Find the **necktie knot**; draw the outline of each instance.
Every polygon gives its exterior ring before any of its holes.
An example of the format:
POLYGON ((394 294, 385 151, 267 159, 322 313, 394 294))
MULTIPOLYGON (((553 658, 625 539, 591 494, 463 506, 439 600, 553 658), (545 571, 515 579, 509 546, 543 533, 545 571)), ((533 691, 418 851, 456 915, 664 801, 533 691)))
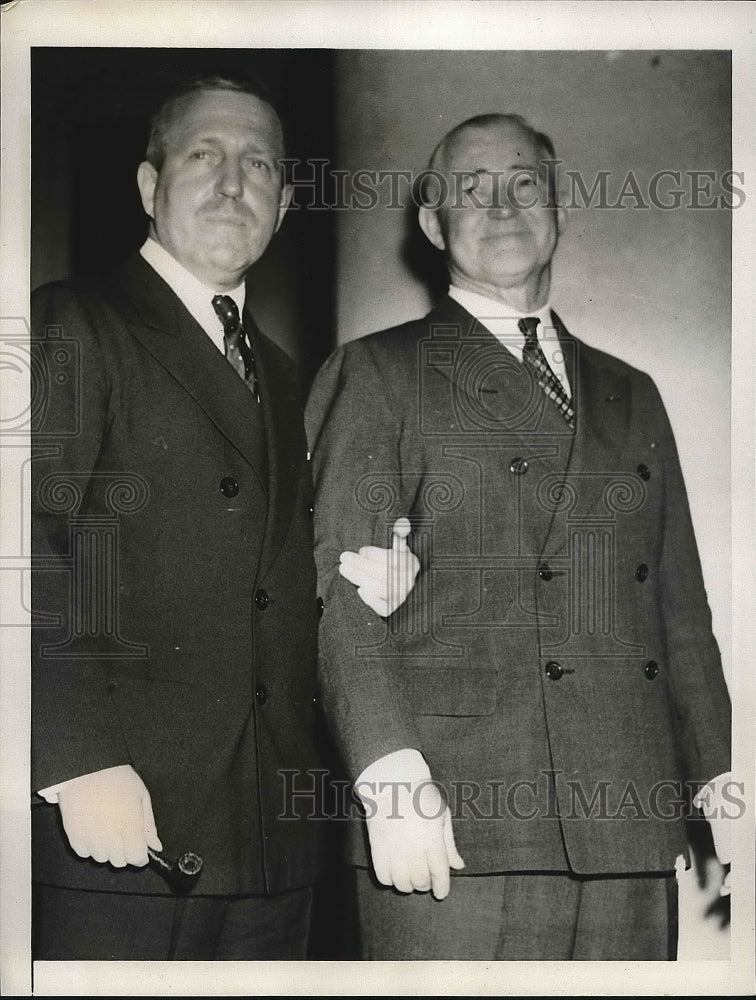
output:
POLYGON ((529 316, 521 318, 518 322, 518 327, 525 337, 526 346, 531 346, 537 343, 537 328, 540 321, 538 317, 529 316))
POLYGON ((235 302, 231 296, 217 294, 212 299, 212 304, 217 315, 223 326, 224 334, 230 335, 238 332, 241 325, 238 308, 235 302))

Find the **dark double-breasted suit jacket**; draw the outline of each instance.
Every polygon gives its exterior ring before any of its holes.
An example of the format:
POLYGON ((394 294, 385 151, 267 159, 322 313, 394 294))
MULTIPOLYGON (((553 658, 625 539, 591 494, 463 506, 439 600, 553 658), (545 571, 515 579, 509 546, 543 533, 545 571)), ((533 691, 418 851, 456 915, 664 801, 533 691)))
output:
MULTIPOLYGON (((649 376, 572 338, 555 317, 577 411, 574 433, 525 368, 461 306, 447 298, 425 318, 349 343, 332 356, 316 378, 306 413, 315 480, 316 561, 326 609, 320 628, 323 699, 352 777, 382 755, 408 746, 420 750, 449 798, 457 847, 467 864, 464 874, 540 870, 611 873, 671 870, 685 845, 685 783, 707 780, 729 768, 729 707, 673 435, 657 390, 649 376), (413 525, 412 546, 421 561, 420 579, 408 602, 386 623, 367 609, 337 571, 339 553, 366 543, 387 544, 395 517, 409 514, 413 525)), ((351 859, 365 864, 364 837, 355 835, 351 859)))
MULTIPOLYGON (((315 695, 318 612, 312 551, 311 488, 298 387, 290 360, 243 316, 253 341, 261 384, 261 406, 167 285, 140 256, 134 256, 111 279, 90 285, 53 284, 34 294, 32 356, 39 377, 34 394, 33 521, 33 790, 110 766, 131 763, 151 793, 157 828, 167 855, 191 849, 203 856, 205 866, 195 891, 204 894, 273 892, 314 882, 320 870, 322 828, 296 815, 313 811, 312 803, 286 801, 287 772, 305 773, 317 764, 315 695)), ((34 878, 50 884, 125 892, 167 892, 166 884, 152 868, 119 870, 77 858, 67 845, 56 807, 37 802, 33 808, 34 878)))

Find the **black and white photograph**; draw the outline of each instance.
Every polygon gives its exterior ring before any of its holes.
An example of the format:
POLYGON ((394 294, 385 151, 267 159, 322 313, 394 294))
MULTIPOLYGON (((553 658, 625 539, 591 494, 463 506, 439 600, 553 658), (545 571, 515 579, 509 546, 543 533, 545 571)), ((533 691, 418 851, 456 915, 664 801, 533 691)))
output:
POLYGON ((754 989, 753 374, 753 127, 747 82, 754 69, 754 9, 733 3, 269 2, 23 0, 2 5, 2 476, 2 986, 13 995, 644 995, 748 995, 754 989))

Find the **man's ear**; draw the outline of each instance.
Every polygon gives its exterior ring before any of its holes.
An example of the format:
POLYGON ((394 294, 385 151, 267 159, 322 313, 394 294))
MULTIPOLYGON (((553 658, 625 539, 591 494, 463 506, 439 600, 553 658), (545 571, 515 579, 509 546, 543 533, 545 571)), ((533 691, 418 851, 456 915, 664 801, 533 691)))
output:
POLYGON ((144 211, 150 218, 154 219, 154 197, 156 184, 158 176, 158 172, 154 166, 146 160, 140 163, 137 172, 137 183, 144 211))
POLYGON ((560 236, 566 228, 568 213, 565 207, 565 203, 568 195, 565 185, 563 176, 559 178, 549 175, 548 182, 551 192, 549 203, 555 210, 557 233, 560 236))
POLYGON ((418 214, 418 219, 420 227, 433 246, 440 250, 445 250, 446 246, 442 230, 439 214, 437 210, 432 210, 424 206, 420 206, 418 214))
POLYGON ((565 205, 560 202, 557 206, 556 211, 557 231, 560 236, 566 228, 568 215, 565 205))
POLYGON ((277 232, 281 225, 285 214, 291 202, 293 191, 293 186, 290 184, 284 184, 281 189, 281 193, 279 201, 277 220, 275 230, 277 232))

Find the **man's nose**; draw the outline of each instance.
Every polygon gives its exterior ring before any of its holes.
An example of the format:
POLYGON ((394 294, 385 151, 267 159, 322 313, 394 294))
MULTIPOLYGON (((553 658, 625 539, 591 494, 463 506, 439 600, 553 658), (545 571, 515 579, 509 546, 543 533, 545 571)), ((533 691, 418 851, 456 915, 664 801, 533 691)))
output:
POLYGON ((243 192, 243 174, 239 158, 232 156, 227 156, 223 160, 219 168, 216 188, 219 194, 231 198, 237 198, 241 196, 243 192))
POLYGON ((494 187, 490 193, 489 212, 494 218, 508 218, 514 215, 519 209, 516 199, 508 189, 506 184, 502 182, 494 187))

